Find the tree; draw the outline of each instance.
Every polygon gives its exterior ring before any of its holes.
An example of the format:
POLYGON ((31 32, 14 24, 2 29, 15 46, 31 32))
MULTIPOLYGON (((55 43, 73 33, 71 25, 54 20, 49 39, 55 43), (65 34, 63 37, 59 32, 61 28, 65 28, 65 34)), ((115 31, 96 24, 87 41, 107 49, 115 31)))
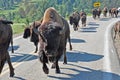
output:
POLYGON ((25 16, 25 12, 23 8, 21 6, 19 9, 19 14, 21 18, 25 18, 26 14, 25 16))

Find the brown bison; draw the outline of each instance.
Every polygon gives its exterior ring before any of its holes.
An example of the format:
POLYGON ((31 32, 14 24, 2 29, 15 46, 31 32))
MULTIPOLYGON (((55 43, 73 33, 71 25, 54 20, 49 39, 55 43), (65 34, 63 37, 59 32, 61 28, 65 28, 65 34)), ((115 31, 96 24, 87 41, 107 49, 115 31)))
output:
POLYGON ((108 8, 106 7, 104 7, 103 10, 103 16, 106 17, 107 17, 108 8))
POLYGON ((44 12, 43 20, 40 27, 37 29, 34 28, 34 32, 39 35, 39 39, 40 45, 39 51, 38 55, 39 53, 39 58, 40 60, 43 64, 43 70, 47 75, 49 72, 49 70, 46 64, 49 61, 53 63, 52 68, 56 68, 56 73, 60 73, 60 71, 59 67, 58 62, 62 55, 64 55, 64 63, 67 63, 66 54, 66 49, 67 39, 69 40, 70 48, 71 51, 72 47, 70 40, 70 31, 68 22, 62 17, 60 16, 54 8, 50 7, 51 8, 46 9, 45 14, 44 12))
POLYGON ((111 17, 116 17, 117 18, 119 10, 118 12, 117 8, 111 8, 110 11, 111 17))
POLYGON ((14 75, 14 69, 11 63, 9 54, 8 50, 10 42, 11 43, 12 49, 12 54, 14 52, 13 48, 13 44, 12 31, 11 25, 8 24, 13 24, 13 22, 5 20, 0 20, 0 75, 1 73, 3 68, 6 61, 7 61, 10 69, 10 77, 13 77, 14 75))
POLYGON ((73 24, 74 31, 78 30, 79 22, 80 18, 80 14, 78 12, 74 12, 71 16, 70 14, 69 21, 72 26, 73 24))
POLYGON ((100 8, 96 9, 96 8, 92 10, 92 14, 94 19, 96 19, 96 17, 100 18, 101 13, 101 9, 100 8))
POLYGON ((115 22, 114 28, 115 34, 114 39, 116 39, 117 34, 118 34, 120 38, 120 22, 119 20, 116 24, 115 22))
POLYGON ((87 14, 83 11, 81 12, 80 13, 80 18, 82 23, 82 27, 86 26, 87 14))
POLYGON ((26 38, 30 37, 30 41, 33 42, 36 48, 35 50, 35 54, 38 50, 38 45, 39 39, 37 34, 33 31, 33 27, 37 28, 41 25, 42 19, 40 21, 36 21, 32 23, 29 27, 25 28, 23 36, 23 38, 28 39, 26 38))

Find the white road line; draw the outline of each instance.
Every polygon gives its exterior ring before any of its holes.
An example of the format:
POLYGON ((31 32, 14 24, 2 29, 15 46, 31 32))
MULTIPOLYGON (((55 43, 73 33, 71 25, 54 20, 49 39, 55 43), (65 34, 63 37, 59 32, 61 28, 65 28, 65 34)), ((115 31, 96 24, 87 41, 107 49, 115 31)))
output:
POLYGON ((13 38, 13 40, 16 40, 23 37, 21 36, 17 36, 19 37, 13 38))
MULTIPOLYGON (((110 58, 110 54, 111 56, 110 51, 110 45, 114 46, 112 45, 114 44, 110 44, 110 39, 108 38, 112 37, 109 35, 111 35, 110 31, 111 33, 110 29, 111 31, 112 27, 115 23, 116 22, 119 20, 117 18, 115 21, 108 25, 108 26, 105 33, 104 44, 105 44, 104 47, 104 53, 105 57, 103 58, 105 58, 104 62, 104 66, 105 64, 104 68, 106 72, 112 72, 111 63, 112 65, 110 58)), ((103 80, 113 80, 112 77, 112 73, 111 75, 107 75, 103 74, 103 80)))

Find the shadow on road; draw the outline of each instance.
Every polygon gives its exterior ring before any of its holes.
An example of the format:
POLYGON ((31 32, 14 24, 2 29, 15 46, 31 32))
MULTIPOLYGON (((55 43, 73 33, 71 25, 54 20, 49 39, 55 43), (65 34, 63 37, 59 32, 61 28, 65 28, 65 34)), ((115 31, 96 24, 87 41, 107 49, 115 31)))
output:
POLYGON ((73 43, 85 43, 86 41, 82 39, 76 39, 72 38, 71 41, 73 43))
POLYGON ((21 77, 13 76, 15 77, 11 77, 17 80, 27 80, 21 77))
MULTIPOLYGON (((17 50, 18 50, 19 46, 17 45, 15 45, 14 47, 13 45, 14 51, 17 50)), ((8 50, 8 51, 12 51, 12 47, 10 46, 8 50)))
MULTIPOLYGON (((80 61, 85 62, 95 61, 100 59, 104 57, 103 55, 98 55, 90 53, 84 52, 67 52, 67 58, 68 62, 76 62, 80 61)), ((62 60, 63 60, 63 59, 62 58, 62 60)))
POLYGON ((37 59, 38 56, 30 54, 17 53, 11 55, 11 60, 12 62, 16 62, 29 61, 37 59))
POLYGON ((116 74, 110 72, 106 72, 101 70, 96 70, 86 67, 84 67, 72 64, 68 64, 68 65, 73 66, 79 68, 77 69, 69 68, 60 68, 62 69, 66 69, 71 71, 71 70, 76 72, 78 74, 75 74, 63 72, 61 74, 69 76, 69 78, 61 77, 63 76, 58 77, 50 75, 48 76, 51 78, 53 78, 53 80, 59 79, 60 80, 120 80, 120 76, 116 74), (84 70, 79 70, 78 69, 80 69, 80 68, 84 70))
POLYGON ((111 17, 108 17, 104 18, 100 18, 100 21, 108 21, 112 18, 111 17))
POLYGON ((96 28, 97 28, 101 25, 95 22, 89 22, 86 27, 84 27, 80 28, 80 32, 97 32, 96 28))
POLYGON ((96 27, 87 27, 85 28, 81 28, 80 32, 97 32, 96 27))
POLYGON ((99 26, 99 24, 95 22, 90 22, 86 25, 97 26, 99 26))

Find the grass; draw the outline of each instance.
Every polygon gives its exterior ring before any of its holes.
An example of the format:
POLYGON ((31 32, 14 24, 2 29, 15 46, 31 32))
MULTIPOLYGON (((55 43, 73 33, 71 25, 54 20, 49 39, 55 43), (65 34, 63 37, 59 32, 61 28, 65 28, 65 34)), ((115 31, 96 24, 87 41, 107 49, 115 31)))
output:
POLYGON ((13 34, 19 34, 23 32, 24 32, 25 26, 25 24, 21 23, 13 23, 15 24, 11 25, 13 30, 13 34))

